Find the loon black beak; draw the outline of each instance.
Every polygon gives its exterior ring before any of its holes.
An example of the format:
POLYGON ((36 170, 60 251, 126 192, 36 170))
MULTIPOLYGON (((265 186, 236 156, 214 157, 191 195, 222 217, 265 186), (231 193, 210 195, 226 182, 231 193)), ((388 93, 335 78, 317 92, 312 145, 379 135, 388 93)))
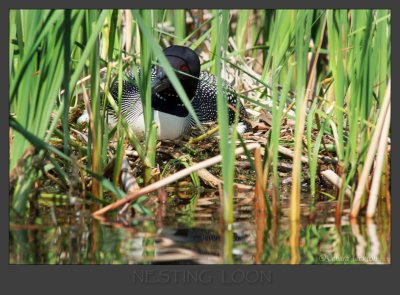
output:
POLYGON ((152 82, 151 88, 153 93, 158 93, 170 87, 171 86, 170 82, 168 78, 163 70, 159 70, 155 78, 152 82))

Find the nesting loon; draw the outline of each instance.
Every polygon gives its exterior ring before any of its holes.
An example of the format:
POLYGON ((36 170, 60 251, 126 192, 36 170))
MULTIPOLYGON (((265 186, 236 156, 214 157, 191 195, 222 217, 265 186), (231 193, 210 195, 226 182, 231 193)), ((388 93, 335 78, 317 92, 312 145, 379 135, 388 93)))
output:
MULTIPOLYGON (((176 73, 201 123, 205 123, 212 122, 217 120, 217 80, 215 76, 205 71, 200 72, 200 60, 196 53, 191 49, 187 47, 173 45, 163 50, 163 52, 173 69, 188 74, 176 73)), ((189 113, 176 92, 162 68, 153 66, 151 74, 152 86, 152 106, 154 113, 154 119, 158 126, 157 139, 176 139, 186 133, 195 125, 195 121, 189 113)), ((124 80, 122 87, 121 112, 134 132, 142 137, 145 129, 143 111, 139 88, 134 82, 134 76, 131 71, 127 73, 130 81, 124 80)), ((237 103, 237 97, 232 88, 226 81, 223 81, 223 90, 226 94, 229 103, 235 108, 237 103)), ((239 133, 249 129, 249 124, 242 120, 248 115, 239 100, 240 123, 239 133)), ((111 92, 114 99, 118 101, 118 83, 117 81, 112 85, 111 92)), ((233 124, 235 117, 235 113, 233 109, 229 108, 228 112, 229 116, 229 124, 233 124)))

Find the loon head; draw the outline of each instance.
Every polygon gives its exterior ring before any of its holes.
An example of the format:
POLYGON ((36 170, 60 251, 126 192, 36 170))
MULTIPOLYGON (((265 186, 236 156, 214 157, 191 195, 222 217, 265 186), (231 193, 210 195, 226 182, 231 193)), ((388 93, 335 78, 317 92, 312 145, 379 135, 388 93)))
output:
MULTIPOLYGON (((163 50, 163 52, 172 67, 176 72, 177 76, 181 83, 189 99, 194 97, 197 87, 200 74, 200 61, 198 55, 190 48, 182 46, 173 45, 163 50)), ((165 72, 163 68, 157 66, 156 71, 156 76, 152 83, 152 104, 154 109, 182 117, 187 116, 188 112, 175 90, 165 72)))

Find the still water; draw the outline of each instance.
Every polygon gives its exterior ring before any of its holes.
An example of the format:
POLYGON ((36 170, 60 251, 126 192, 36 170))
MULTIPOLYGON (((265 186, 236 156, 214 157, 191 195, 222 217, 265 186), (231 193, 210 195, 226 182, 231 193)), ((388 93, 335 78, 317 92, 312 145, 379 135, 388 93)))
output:
POLYGON ((80 210, 56 204, 41 206, 41 213, 30 220, 29 224, 10 224, 9 245, 9 263, 14 264, 232 264, 386 264, 390 263, 390 218, 378 212, 378 218, 373 222, 367 222, 362 218, 355 222, 350 222, 345 211, 340 223, 335 223, 334 213, 335 203, 326 201, 316 202, 315 210, 311 210, 307 202, 308 196, 303 197, 300 223, 291 224, 288 218, 287 199, 282 198, 279 217, 269 218, 265 215, 254 215, 251 195, 242 194, 235 198, 235 222, 230 230, 222 226, 220 204, 218 194, 211 191, 189 202, 172 195, 166 205, 153 205, 150 210, 136 207, 136 214, 123 217, 111 216, 103 220, 92 219, 89 210, 80 210))

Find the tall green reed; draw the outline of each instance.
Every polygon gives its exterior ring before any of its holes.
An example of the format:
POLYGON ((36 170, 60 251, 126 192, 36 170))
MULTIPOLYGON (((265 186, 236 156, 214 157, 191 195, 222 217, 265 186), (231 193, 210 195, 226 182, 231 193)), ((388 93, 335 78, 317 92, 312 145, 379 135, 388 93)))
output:
MULTIPOLYGON (((291 11, 284 11, 277 11, 275 15, 275 21, 271 30, 270 38, 268 41, 270 44, 268 53, 266 59, 266 65, 269 65, 272 59, 272 65, 264 68, 263 77, 264 81, 269 85, 272 79, 272 96, 272 128, 270 139, 265 148, 264 168, 265 174, 270 171, 268 165, 267 156, 271 155, 272 160, 273 184, 274 189, 272 207, 274 213, 276 214, 279 201, 279 194, 278 157, 278 149, 280 136, 281 120, 286 99, 292 79, 294 67, 289 59, 285 65, 285 57, 290 49, 293 32, 293 21, 291 21, 291 11), (289 72, 286 76, 280 72, 284 67, 289 67, 289 72), (279 98, 278 87, 280 81, 284 86, 279 98)), ((269 174, 264 176, 264 192, 267 185, 269 174)))
MULTIPOLYGON (((104 11, 95 15, 96 11, 92 11, 92 17, 84 11, 40 10, 23 10, 19 11, 10 11, 10 55, 12 59, 10 63, 10 114, 16 114, 9 118, 16 124, 11 124, 11 139, 10 172, 14 169, 29 145, 33 141, 29 141, 26 134, 31 134, 34 138, 49 141, 56 127, 58 119, 62 118, 63 128, 64 152, 68 155, 70 139, 68 128, 68 122, 70 98, 75 94, 77 81, 85 69, 87 61, 91 59, 93 101, 97 104, 99 77, 99 57, 94 48, 98 46, 98 37, 108 11, 104 11), (73 60, 76 55, 80 57, 79 61, 73 60), (63 85, 65 91, 59 95, 63 85), (54 113, 53 122, 49 124, 54 113)), ((18 182, 25 182, 25 186, 17 185, 13 195, 13 207, 19 215, 26 209, 27 199, 33 184, 37 180, 39 167, 31 167, 27 165, 19 176, 18 182)), ((58 174, 66 176, 64 171, 65 167, 60 166, 54 159, 48 158, 54 165, 58 174)), ((101 166, 96 166, 94 170, 95 174, 101 174, 101 166)), ((98 117, 96 126, 102 126, 99 116, 98 117)), ((100 142, 96 141, 98 149, 102 150, 100 142)), ((48 150, 49 146, 45 145, 43 149, 48 150)))
MULTIPOLYGON (((9 119, 15 121, 29 132, 43 139, 45 137, 52 110, 56 105, 58 92, 63 79, 63 50, 64 20, 63 11, 13 10, 10 14, 10 51, 12 51, 10 65, 10 113, 16 114, 9 119), (61 64, 61 72, 59 67, 61 64)), ((13 195, 12 207, 18 214, 22 214, 26 207, 28 196, 37 175, 37 169, 32 166, 32 159, 28 158, 24 166, 26 173, 18 176, 18 182, 24 185, 17 185, 13 195)), ((10 163, 10 172, 16 167, 18 162, 26 151, 30 143, 23 134, 14 130, 11 134, 10 163)), ((77 17, 76 13, 73 17, 77 17)))
POLYGON ((289 216, 291 221, 298 221, 300 217, 300 202, 301 180, 301 167, 302 145, 302 138, 305 124, 306 106, 308 96, 307 93, 311 89, 306 89, 307 65, 307 58, 311 29, 312 17, 313 11, 298 11, 293 17, 296 23, 295 32, 296 73, 296 116, 295 139, 294 153, 293 166, 293 170, 292 174, 293 180, 290 198, 290 214, 289 216))
MULTIPOLYGON (((92 171, 98 174, 102 174, 103 168, 103 137, 107 135, 103 133, 104 127, 104 120, 101 113, 100 81, 100 46, 98 38, 94 42, 93 51, 92 49, 89 55, 90 62, 89 66, 91 77, 90 81, 91 89, 91 105, 93 125, 94 128, 90 134, 92 142, 92 171)), ((95 10, 90 10, 87 17, 89 24, 88 36, 92 33, 92 28, 94 28, 99 17, 99 13, 95 10)), ((102 188, 96 179, 93 179, 92 184, 92 193, 99 198, 102 199, 102 188)), ((105 19, 106 15, 105 13, 103 17, 105 19)), ((107 146, 106 142, 105 146, 107 146)))
MULTIPOLYGON (((379 108, 382 102, 388 79, 390 66, 388 57, 390 53, 390 15, 388 11, 382 10, 359 10, 341 11, 328 11, 328 30, 329 44, 333 43, 330 52, 330 64, 332 68, 335 100, 336 122, 331 122, 337 131, 337 137, 336 141, 338 158, 343 161, 343 169, 347 173, 341 176, 344 182, 343 188, 349 185, 354 187, 357 181, 356 175, 361 172, 366 154, 366 149, 370 143, 372 127, 376 122, 379 108), (344 127, 348 130, 347 135, 344 131, 344 127), (346 120, 343 119, 345 113, 346 120)), ((339 192, 339 201, 337 209, 337 218, 341 215, 344 198, 344 189, 339 192)))
POLYGON ((228 31, 229 21, 229 11, 225 10, 219 11, 219 10, 214 11, 213 32, 212 36, 216 38, 215 45, 215 71, 217 78, 217 100, 218 120, 220 139, 220 150, 223 158, 222 163, 223 193, 223 203, 224 221, 227 225, 231 225, 233 222, 233 199, 234 193, 233 188, 233 184, 235 168, 235 156, 234 152, 236 139, 236 126, 233 126, 233 137, 229 137, 228 111, 226 95, 222 85, 222 65, 221 61, 227 50, 228 41, 227 35, 223 33, 228 31))
POLYGON ((174 10, 174 15, 175 39, 176 39, 175 42, 177 43, 185 39, 186 35, 186 11, 181 9, 174 10))

